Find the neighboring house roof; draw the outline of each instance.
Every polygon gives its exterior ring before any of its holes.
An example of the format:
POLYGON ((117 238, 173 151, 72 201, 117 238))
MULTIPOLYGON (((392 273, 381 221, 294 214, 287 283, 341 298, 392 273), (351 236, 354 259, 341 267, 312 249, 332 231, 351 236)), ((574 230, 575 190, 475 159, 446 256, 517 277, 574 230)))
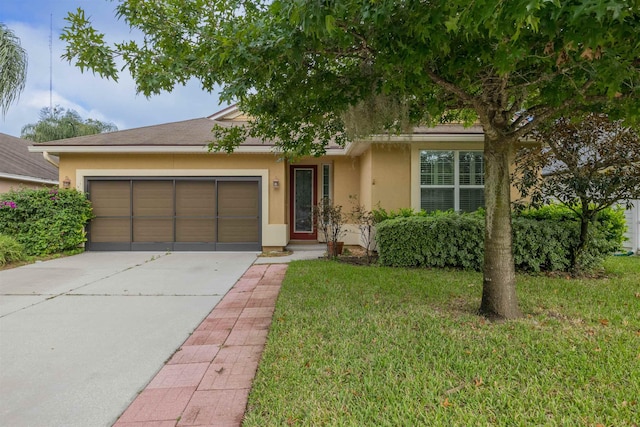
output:
POLYGON ((29 182, 48 184, 58 184, 58 169, 53 165, 44 159, 42 154, 34 153, 29 152, 29 147, 33 142, 8 135, 0 133, 0 178, 29 182))
MULTIPOLYGON (((213 139, 212 129, 215 124, 224 127, 248 125, 248 118, 238 110, 237 106, 230 106, 208 117, 106 133, 91 135, 41 143, 30 149, 35 152, 47 151, 51 153, 74 152, 146 152, 183 153, 206 152, 213 139)), ((481 126, 464 127, 457 124, 447 124, 433 128, 417 127, 411 135, 376 135, 343 148, 337 145, 328 145, 327 154, 358 155, 365 146, 372 142, 403 142, 425 140, 452 141, 468 140, 483 141, 483 135, 481 126)), ((235 151, 239 153, 261 153, 276 152, 273 142, 251 137, 245 140, 235 151)))

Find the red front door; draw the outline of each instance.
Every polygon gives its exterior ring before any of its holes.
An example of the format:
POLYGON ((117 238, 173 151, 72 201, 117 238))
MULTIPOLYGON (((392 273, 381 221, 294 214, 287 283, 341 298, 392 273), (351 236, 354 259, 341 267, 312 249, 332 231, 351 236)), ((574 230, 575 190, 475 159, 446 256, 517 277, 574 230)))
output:
POLYGON ((313 213, 313 209, 317 202, 317 166, 291 166, 290 171, 290 237, 295 240, 299 239, 304 240, 317 240, 317 232, 313 213))

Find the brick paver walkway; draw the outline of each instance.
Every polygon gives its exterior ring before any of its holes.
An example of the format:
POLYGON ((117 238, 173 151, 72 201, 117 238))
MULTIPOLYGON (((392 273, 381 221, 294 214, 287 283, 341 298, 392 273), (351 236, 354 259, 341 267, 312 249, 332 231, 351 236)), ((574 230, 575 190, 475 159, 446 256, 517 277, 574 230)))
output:
POLYGON ((241 426, 249 392, 263 350, 279 290, 287 268, 286 264, 253 265, 245 273, 120 417, 113 427, 237 426, 241 426))

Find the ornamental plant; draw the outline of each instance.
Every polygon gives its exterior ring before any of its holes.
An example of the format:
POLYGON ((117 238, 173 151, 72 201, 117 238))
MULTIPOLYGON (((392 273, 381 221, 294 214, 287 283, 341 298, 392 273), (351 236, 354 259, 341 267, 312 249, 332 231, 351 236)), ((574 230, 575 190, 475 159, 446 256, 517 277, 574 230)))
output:
POLYGON ((76 250, 86 241, 84 227, 92 215, 91 203, 84 194, 72 189, 45 188, 43 189, 23 189, 6 193, 0 196, 0 233, 11 237, 24 246, 25 253, 30 256, 50 254, 76 250))
POLYGON ((322 233, 327 244, 327 258, 335 258, 339 255, 338 244, 340 240, 346 233, 344 226, 346 218, 342 211, 342 205, 334 205, 330 199, 325 197, 314 208, 314 214, 316 219, 318 230, 322 233))
POLYGON ((13 238, 8 236, 0 235, 0 267, 12 262, 24 260, 24 247, 13 238))

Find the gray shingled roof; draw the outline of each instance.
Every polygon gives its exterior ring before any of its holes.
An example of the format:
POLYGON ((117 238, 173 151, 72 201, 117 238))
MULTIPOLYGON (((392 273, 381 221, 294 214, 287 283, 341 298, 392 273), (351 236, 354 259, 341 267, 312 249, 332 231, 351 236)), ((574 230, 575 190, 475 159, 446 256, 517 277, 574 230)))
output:
MULTIPOLYGON (((53 141, 37 144, 44 146, 204 146, 208 144, 214 139, 211 130, 216 123, 224 126, 229 124, 225 122, 219 122, 206 118, 199 118, 184 121, 161 124, 125 130, 98 134, 53 141)), ((263 145, 261 140, 254 138, 250 138, 242 145, 263 145)))
POLYGON ((35 178, 54 181, 58 181, 58 169, 44 159, 42 153, 30 153, 27 148, 35 143, 8 135, 0 133, 0 174, 13 175, 28 178, 35 178))
MULTIPOLYGON (((208 144, 214 139, 211 131, 214 125, 219 125, 223 127, 238 126, 247 124, 247 122, 220 120, 213 120, 208 117, 162 124, 138 128, 53 141, 37 144, 43 146, 175 146, 204 146, 208 144)), ((418 127, 414 129, 414 135, 429 134, 443 134, 447 135, 466 134, 482 134, 482 128, 478 125, 466 128, 461 125, 453 124, 451 125, 443 125, 432 128, 418 127)), ((274 145, 257 138, 249 138, 241 145, 250 146, 274 145)), ((327 148, 339 148, 336 146, 331 146, 327 148)))

